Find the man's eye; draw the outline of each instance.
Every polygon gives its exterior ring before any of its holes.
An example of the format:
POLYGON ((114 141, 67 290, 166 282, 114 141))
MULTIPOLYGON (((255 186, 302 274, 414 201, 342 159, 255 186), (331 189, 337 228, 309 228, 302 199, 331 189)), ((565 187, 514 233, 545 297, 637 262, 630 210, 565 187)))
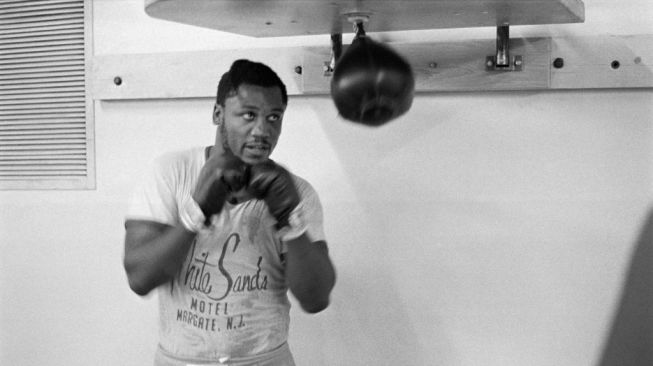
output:
POLYGON ((247 112, 242 115, 245 120, 250 121, 254 120, 255 118, 255 114, 251 112, 247 112))
POLYGON ((281 120, 281 116, 279 115, 272 115, 268 116, 268 121, 271 122, 277 122, 281 120))

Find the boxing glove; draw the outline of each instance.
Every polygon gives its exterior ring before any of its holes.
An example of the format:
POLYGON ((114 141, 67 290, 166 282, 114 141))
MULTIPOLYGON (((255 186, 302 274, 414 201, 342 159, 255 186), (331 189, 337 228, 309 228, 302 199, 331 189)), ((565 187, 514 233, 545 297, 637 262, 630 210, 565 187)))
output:
POLYGON ((211 216, 219 213, 222 209, 226 200, 231 192, 236 192, 246 186, 248 179, 248 166, 243 163, 239 158, 229 159, 224 167, 220 176, 212 181, 208 186, 208 190, 202 193, 201 198, 195 198, 200 196, 195 191, 194 198, 197 202, 205 217, 205 225, 209 225, 211 216))
POLYGON ((248 170, 248 166, 237 157, 230 153, 214 156, 209 157, 202 169, 192 196, 185 200, 181 205, 179 214, 181 223, 190 231, 198 232, 202 227, 210 225, 211 218, 214 214, 218 214, 222 209, 231 192, 235 192, 245 187, 249 179, 248 170))
POLYGON ((300 203, 300 196, 294 184, 291 174, 284 168, 270 160, 265 162, 251 166, 249 174, 250 178, 247 189, 250 194, 255 198, 263 200, 266 204, 270 213, 277 221, 276 229, 281 229, 292 224, 291 217, 300 203))

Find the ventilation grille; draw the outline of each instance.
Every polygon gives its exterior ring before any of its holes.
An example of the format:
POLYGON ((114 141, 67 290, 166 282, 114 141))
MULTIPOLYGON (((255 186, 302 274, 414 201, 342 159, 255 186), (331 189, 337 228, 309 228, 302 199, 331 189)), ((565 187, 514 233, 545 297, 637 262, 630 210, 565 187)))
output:
POLYGON ((0 0, 0 188, 90 188, 89 167, 90 153, 87 104, 86 83, 85 0, 0 0))

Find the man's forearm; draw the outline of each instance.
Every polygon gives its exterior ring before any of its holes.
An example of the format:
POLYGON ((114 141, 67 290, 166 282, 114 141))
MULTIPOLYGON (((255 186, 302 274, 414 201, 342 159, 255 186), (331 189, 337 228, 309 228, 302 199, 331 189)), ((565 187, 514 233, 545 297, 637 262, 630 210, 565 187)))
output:
POLYGON ((328 306, 330 293, 335 283, 335 270, 329 257, 326 243, 322 242, 312 243, 305 234, 298 238, 287 242, 288 249, 286 273, 290 290, 300 303, 303 309, 310 313, 316 313, 323 310, 328 306))
POLYGON ((129 228, 125 241, 126 248, 124 264, 131 289, 139 295, 144 295, 174 276, 186 257, 196 234, 181 227, 164 226, 154 232, 149 228, 129 228))

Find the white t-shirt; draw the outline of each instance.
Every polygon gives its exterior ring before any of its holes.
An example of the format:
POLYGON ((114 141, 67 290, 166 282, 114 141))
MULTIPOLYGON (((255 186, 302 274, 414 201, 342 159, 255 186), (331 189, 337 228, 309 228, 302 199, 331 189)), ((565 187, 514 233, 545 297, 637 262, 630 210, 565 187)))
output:
MULTIPOLYGON (((287 341, 290 304, 287 297, 284 254, 287 247, 277 238, 275 226, 276 221, 269 213, 264 201, 252 199, 238 204, 226 203, 220 214, 213 216, 211 226, 198 234, 180 270, 172 281, 158 288, 160 315, 160 347, 165 353, 177 358, 198 361, 216 361, 222 359, 252 356, 276 349, 287 341)), ((126 219, 149 220, 174 226, 180 225, 178 209, 184 199, 191 195, 202 167, 206 160, 204 147, 198 147, 190 150, 166 154, 155 161, 154 168, 134 192, 126 219)), ((302 199, 303 217, 308 224, 308 235, 312 241, 324 240, 322 209, 317 194, 311 185, 301 178, 293 175, 294 181, 302 199)))

